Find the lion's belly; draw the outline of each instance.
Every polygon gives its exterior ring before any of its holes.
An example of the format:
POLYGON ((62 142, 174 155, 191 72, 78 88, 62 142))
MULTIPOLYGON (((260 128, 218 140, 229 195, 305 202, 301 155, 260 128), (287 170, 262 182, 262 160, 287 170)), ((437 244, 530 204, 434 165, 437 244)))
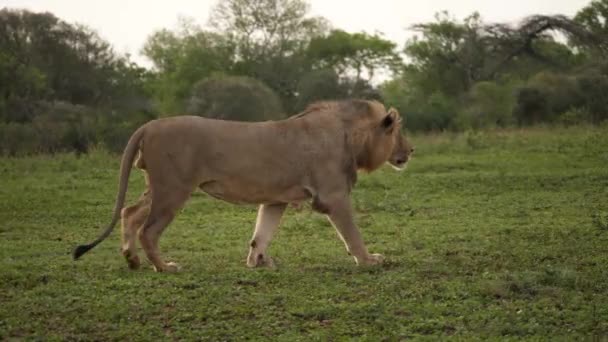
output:
POLYGON ((305 200, 310 198, 310 194, 304 187, 298 186, 294 186, 274 189, 267 187, 254 184, 246 184, 234 182, 227 182, 211 181, 200 185, 200 189, 211 196, 231 203, 240 204, 255 204, 278 203, 293 203, 305 200))

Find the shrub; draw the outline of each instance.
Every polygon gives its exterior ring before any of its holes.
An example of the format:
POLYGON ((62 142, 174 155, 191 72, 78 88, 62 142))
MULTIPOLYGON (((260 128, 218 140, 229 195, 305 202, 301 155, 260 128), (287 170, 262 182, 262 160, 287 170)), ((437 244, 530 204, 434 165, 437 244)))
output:
POLYGON ((297 88, 297 92, 296 111, 300 111, 306 108, 311 103, 316 101, 338 99, 343 98, 347 96, 347 89, 340 84, 338 75, 332 69, 322 69, 306 74, 299 82, 297 88))
POLYGON ((2 155, 15 156, 20 156, 39 152, 39 148, 41 145, 39 140, 39 136, 31 124, 11 122, 6 124, 0 122, 0 151, 2 155))
POLYGON ((608 120, 608 76, 597 74, 592 75, 582 75, 577 79, 578 85, 582 94, 583 104, 588 110, 590 114, 590 120, 594 123, 599 123, 605 120, 608 120))
POLYGON ((557 122, 565 126, 570 126, 590 121, 591 116, 587 108, 573 108, 559 115, 557 122))
POLYGON ((192 94, 187 105, 187 111, 191 114, 212 118, 245 121, 261 121, 285 118, 279 98, 273 91, 261 82, 251 78, 243 77, 212 77, 200 81, 193 87, 192 94))
POLYGON ((519 125, 528 125, 538 123, 542 121, 548 116, 549 109, 546 95, 544 94, 538 89, 530 87, 523 87, 518 90, 516 96, 516 105, 513 113, 519 125))
POLYGON ((475 84, 468 95, 467 104, 466 108, 460 113, 459 124, 463 128, 479 128, 501 126, 507 126, 513 122, 513 110, 515 106, 515 97, 510 86, 491 82, 480 82, 475 84))

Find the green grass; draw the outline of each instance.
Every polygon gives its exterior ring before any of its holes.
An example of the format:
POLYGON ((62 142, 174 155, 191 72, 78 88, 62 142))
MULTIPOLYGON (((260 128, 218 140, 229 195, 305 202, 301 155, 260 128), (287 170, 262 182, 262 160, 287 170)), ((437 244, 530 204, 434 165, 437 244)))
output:
MULTIPOLYGON (((458 135, 413 136, 417 152, 407 171, 399 174, 387 168, 370 175, 362 175, 353 194, 358 221, 370 251, 383 253, 388 261, 381 267, 357 268, 325 218, 306 209, 299 211, 289 209, 269 251, 277 264, 276 270, 246 268, 245 261, 257 209, 230 205, 197 193, 160 240, 163 255, 183 266, 178 274, 156 274, 147 262, 140 271, 129 271, 119 251, 119 228, 103 243, 75 263, 68 254, 75 245, 92 240, 109 221, 115 197, 118 157, 98 151, 81 158, 65 155, 0 160, 0 339, 107 340, 197 339, 206 340, 400 340, 412 338, 445 339, 562 339, 608 339, 608 127, 481 132, 458 135)), ((133 200, 142 190, 141 174, 134 172, 128 197, 133 200)))

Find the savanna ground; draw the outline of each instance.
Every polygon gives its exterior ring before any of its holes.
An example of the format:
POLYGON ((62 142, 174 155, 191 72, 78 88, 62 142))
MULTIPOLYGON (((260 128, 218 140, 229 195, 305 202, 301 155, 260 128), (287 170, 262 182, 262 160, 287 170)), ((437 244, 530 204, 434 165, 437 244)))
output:
MULTIPOLYGON (((182 339, 221 340, 399 340, 424 337, 431 338, 500 339, 507 338, 608 340, 608 127, 564 129, 535 129, 412 137, 417 152, 407 171, 399 174, 386 167, 373 175, 362 175, 353 195, 359 224, 371 251, 385 254, 387 261, 382 267, 357 268, 325 218, 307 208, 301 211, 289 209, 270 249, 278 268, 250 270, 244 265, 256 212, 255 207, 237 207, 197 193, 161 239, 161 249, 169 260, 177 261, 183 268, 179 274, 155 274, 148 264, 138 271, 129 271, 119 252, 118 227, 111 237, 76 263, 68 255, 75 245, 92 240, 109 220, 114 203, 119 157, 98 151, 80 158, 68 155, 0 159, 0 339, 125 340, 182 339)), ((142 189, 141 174, 134 172, 128 198, 136 198, 142 189)))

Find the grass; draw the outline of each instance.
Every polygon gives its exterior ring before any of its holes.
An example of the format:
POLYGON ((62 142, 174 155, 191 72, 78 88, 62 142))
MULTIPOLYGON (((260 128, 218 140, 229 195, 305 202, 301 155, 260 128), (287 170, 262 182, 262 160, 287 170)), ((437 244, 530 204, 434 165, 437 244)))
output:
MULTIPOLYGON (((140 271, 129 271, 119 252, 118 226, 110 238, 76 263, 68 255, 75 245, 92 240, 109 220, 114 202, 119 157, 98 151, 80 158, 68 155, 0 159, 0 340, 13 339, 67 340, 151 340, 155 339, 240 340, 338 340, 471 339, 545 339, 549 340, 608 339, 608 128, 562 128, 413 136, 417 154, 406 172, 396 173, 388 168, 370 175, 362 175, 353 194, 359 224, 371 252, 383 253, 388 259, 384 266, 357 268, 323 215, 289 209, 269 251, 278 266, 275 270, 246 268, 245 259, 257 209, 230 205, 197 193, 161 239, 161 249, 168 260, 178 261, 183 268, 179 274, 156 274, 147 263, 140 271)), ((129 198, 134 199, 142 190, 142 179, 137 171, 132 177, 129 198)))

